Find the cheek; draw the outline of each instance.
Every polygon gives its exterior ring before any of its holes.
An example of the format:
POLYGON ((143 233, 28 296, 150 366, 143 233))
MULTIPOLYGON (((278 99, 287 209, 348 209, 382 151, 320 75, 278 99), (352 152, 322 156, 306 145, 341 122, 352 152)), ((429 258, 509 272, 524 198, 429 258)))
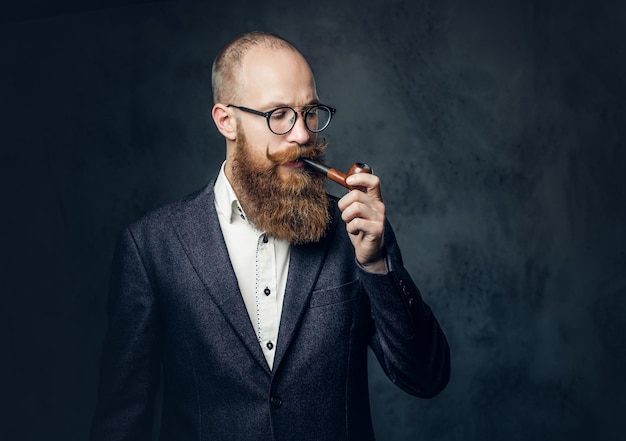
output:
POLYGON ((266 132, 267 128, 264 131, 254 128, 245 130, 245 147, 247 150, 250 157, 254 159, 254 161, 260 164, 267 162, 266 152, 269 146, 270 151, 272 150, 274 141, 271 138, 266 132))

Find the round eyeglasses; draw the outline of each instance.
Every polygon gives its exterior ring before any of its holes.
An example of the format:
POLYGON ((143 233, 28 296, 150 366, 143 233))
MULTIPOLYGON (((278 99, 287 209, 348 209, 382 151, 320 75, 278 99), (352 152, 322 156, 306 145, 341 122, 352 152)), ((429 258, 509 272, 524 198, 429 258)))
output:
MULTIPOLYGON (((266 118, 268 126, 271 132, 277 135, 283 135, 289 132, 295 125, 297 118, 298 112, 294 109, 288 106, 284 106, 273 109, 267 112, 263 112, 245 107, 229 104, 226 107, 231 107, 266 118)), ((306 128, 311 132, 316 133, 320 132, 327 128, 336 110, 333 108, 319 103, 314 105, 306 106, 301 112, 306 128)))

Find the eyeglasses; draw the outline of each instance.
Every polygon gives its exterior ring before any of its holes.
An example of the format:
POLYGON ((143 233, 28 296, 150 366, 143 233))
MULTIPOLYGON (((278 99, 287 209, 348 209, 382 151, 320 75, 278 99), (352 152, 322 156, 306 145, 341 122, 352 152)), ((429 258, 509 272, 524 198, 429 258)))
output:
MULTIPOLYGON (((298 112, 293 108, 286 106, 276 108, 267 112, 263 112, 245 107, 228 104, 227 107, 231 107, 266 118, 268 126, 271 132, 277 135, 283 135, 289 132, 295 125, 297 118, 298 112)), ((327 128, 336 110, 335 108, 320 104, 305 107, 301 112, 306 128, 311 132, 316 133, 320 132, 327 128)))

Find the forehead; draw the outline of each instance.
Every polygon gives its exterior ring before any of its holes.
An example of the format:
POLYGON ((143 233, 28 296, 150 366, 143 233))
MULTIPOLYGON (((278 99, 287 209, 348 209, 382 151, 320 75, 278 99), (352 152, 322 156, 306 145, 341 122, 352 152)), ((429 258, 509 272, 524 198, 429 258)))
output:
POLYGON ((301 106, 317 100, 317 96, 314 79, 308 63, 298 52, 288 49, 275 49, 258 47, 249 51, 243 60, 240 80, 241 84, 240 96, 247 106, 255 106, 261 108, 277 104, 284 104, 294 106, 301 106))

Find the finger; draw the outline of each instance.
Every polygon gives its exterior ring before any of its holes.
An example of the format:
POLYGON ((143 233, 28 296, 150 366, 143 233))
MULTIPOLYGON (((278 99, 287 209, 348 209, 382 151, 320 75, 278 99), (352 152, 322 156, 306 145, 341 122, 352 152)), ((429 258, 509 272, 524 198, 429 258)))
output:
POLYGON ((357 187, 364 188, 366 194, 377 199, 382 200, 380 188, 380 179, 375 175, 364 173, 358 173, 351 175, 346 178, 346 183, 352 187, 357 187))
POLYGON ((379 237, 383 234, 384 228, 384 219, 369 219, 361 217, 355 217, 350 219, 346 223, 347 229, 350 233, 355 234, 362 232, 366 236, 375 239, 379 237))
POLYGON ((360 229, 358 224, 357 219, 354 220, 348 223, 346 223, 346 231, 350 234, 355 236, 361 234, 362 231, 360 229))
POLYGON ((357 203, 362 203, 366 205, 371 205, 377 203, 382 203, 382 200, 362 191, 356 190, 351 190, 339 200, 338 205, 339 209, 342 211, 352 204, 357 203))
POLYGON ((356 201, 346 206, 342 213, 342 219, 347 223, 357 218, 362 218, 366 220, 371 220, 381 222, 384 220, 384 205, 380 202, 364 203, 360 201, 356 201))
POLYGON ((346 229, 350 235, 356 235, 362 234, 362 240, 373 243, 377 242, 383 237, 384 231, 384 225, 380 224, 379 222, 366 220, 362 218, 356 218, 346 224, 346 229))
POLYGON ((356 190, 352 190, 343 196, 338 202, 338 208, 343 212, 348 207, 354 203, 360 201, 361 197, 365 195, 363 192, 356 190))
POLYGON ((355 218, 346 224, 346 229, 350 234, 354 235, 358 235, 362 233, 367 236, 368 232, 368 228, 367 221, 362 218, 355 218))

